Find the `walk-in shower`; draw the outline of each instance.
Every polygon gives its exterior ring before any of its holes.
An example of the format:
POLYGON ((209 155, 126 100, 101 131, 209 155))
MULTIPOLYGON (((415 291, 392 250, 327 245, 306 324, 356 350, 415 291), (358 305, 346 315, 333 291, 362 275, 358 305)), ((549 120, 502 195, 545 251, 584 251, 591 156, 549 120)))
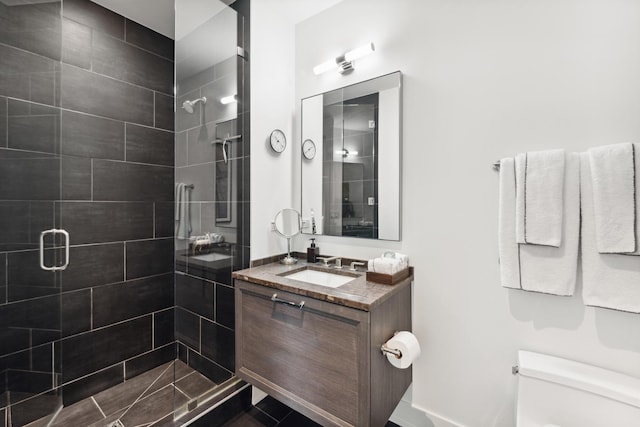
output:
POLYGON ((249 135, 248 125, 238 112, 248 112, 246 91, 240 82, 249 81, 245 60, 237 54, 248 39, 248 0, 207 0, 195 21, 176 3, 176 41, 90 0, 22 0, 3 3, 0 46, 0 427, 36 425, 105 426, 119 421, 124 425, 158 425, 177 414, 193 414, 201 403, 234 391, 238 383, 234 376, 234 307, 231 271, 246 267, 249 257, 247 137, 239 139, 222 154, 212 140, 229 135, 249 135), (193 233, 185 238, 175 238, 175 183, 195 184, 191 200, 193 233), (225 237, 198 252, 222 255, 191 260, 183 251, 195 236, 206 232, 225 237), (229 93, 238 93, 238 104, 211 102, 229 93), (198 138, 210 130, 204 144, 198 138))

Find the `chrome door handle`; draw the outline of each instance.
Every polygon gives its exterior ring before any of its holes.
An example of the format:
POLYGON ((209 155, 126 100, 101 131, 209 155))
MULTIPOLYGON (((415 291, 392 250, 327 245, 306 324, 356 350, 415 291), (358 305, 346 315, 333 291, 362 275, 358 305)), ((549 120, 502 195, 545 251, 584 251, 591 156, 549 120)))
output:
POLYGON ((40 265, 41 269, 48 271, 60 271, 64 270, 68 267, 69 263, 69 248, 70 244, 69 235, 67 231, 63 229, 57 229, 53 228, 53 229, 43 231, 40 233, 39 246, 39 253, 40 265), (44 238, 47 234, 51 234, 55 236, 55 234, 62 234, 65 238, 65 261, 63 265, 59 266, 53 266, 49 267, 45 265, 44 260, 44 238))

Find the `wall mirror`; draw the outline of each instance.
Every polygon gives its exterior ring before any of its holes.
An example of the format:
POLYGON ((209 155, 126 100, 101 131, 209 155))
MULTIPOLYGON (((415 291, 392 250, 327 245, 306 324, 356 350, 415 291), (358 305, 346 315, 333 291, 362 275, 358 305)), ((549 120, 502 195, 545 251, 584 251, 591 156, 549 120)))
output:
POLYGON ((402 76, 400 71, 303 99, 301 109, 302 124, 301 133, 302 152, 301 185, 302 216, 305 220, 303 232, 327 235, 387 240, 400 240, 401 178, 401 112, 402 76))

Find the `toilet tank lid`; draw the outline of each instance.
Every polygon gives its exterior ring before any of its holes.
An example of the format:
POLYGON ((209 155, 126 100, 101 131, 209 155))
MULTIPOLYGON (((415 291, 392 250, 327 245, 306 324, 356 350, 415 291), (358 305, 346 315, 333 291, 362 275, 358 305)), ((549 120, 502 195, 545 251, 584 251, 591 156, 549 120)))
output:
POLYGON ((640 379, 627 375, 586 364, 553 356, 522 350, 518 352, 518 369, 519 374, 526 377, 535 378, 590 392, 640 408, 640 379))

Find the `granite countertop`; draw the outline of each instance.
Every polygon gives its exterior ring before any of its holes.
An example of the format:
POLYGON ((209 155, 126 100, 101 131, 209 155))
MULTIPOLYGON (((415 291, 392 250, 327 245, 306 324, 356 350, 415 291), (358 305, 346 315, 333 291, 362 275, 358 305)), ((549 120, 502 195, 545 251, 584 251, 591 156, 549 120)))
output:
POLYGON ((284 265, 276 262, 233 272, 233 278, 276 289, 365 311, 371 311, 374 307, 383 302, 401 290, 406 286, 410 286, 413 279, 413 274, 394 285, 386 285, 367 281, 365 271, 353 272, 346 267, 341 270, 333 268, 328 268, 318 264, 309 264, 303 260, 293 265, 284 265), (286 275, 307 268, 334 273, 355 276, 353 280, 336 288, 332 288, 288 278, 286 275))

